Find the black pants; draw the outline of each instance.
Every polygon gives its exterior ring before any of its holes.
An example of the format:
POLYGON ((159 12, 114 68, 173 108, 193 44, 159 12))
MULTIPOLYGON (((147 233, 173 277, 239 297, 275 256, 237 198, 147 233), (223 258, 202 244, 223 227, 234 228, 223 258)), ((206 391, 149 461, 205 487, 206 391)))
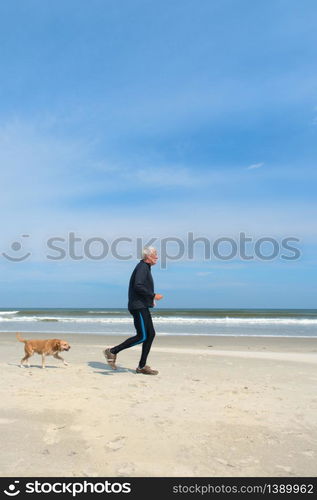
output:
POLYGON ((143 343, 142 348, 141 359, 140 357, 139 367, 143 368, 146 364, 147 357, 150 351, 151 346, 155 336, 155 332, 150 312, 148 308, 141 308, 143 309, 131 310, 130 312, 134 319, 134 324, 136 331, 136 335, 127 339, 122 343, 112 348, 111 349, 111 353, 116 354, 123 350, 141 343, 143 343))

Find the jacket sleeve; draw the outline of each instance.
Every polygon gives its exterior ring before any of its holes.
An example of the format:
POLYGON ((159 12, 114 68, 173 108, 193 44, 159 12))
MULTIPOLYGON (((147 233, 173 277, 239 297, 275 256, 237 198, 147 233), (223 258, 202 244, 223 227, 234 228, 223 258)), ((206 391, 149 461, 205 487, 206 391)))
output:
POLYGON ((134 289, 138 294, 147 298, 149 297, 154 300, 155 293, 154 293, 150 290, 146 284, 147 273, 149 272, 145 266, 140 266, 137 270, 136 272, 134 284, 134 289))

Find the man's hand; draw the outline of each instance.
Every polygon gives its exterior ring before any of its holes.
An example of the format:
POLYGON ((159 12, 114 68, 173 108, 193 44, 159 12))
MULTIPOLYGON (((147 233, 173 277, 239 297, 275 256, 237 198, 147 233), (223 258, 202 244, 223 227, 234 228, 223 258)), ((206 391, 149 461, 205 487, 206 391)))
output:
POLYGON ((163 295, 159 294, 155 294, 154 299, 155 300, 161 300, 163 297, 163 295))

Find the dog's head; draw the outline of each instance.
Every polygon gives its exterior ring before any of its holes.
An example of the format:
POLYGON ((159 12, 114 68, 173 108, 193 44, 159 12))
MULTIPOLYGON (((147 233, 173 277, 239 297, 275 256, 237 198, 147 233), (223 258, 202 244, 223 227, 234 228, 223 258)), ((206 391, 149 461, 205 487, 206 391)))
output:
POLYGON ((68 342, 62 340, 56 339, 55 338, 54 350, 61 351, 68 351, 70 348, 70 346, 68 342))

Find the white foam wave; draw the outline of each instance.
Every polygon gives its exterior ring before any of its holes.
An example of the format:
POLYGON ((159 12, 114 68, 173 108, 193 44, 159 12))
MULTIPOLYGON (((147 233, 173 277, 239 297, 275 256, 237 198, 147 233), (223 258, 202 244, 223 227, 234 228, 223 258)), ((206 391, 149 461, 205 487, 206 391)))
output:
POLYGON ((193 318, 171 317, 154 317, 155 322, 168 323, 191 324, 223 324, 232 325, 236 324, 245 325, 247 324, 258 325, 317 325, 317 319, 301 318, 237 318, 233 317, 217 318, 193 318))
POLYGON ((90 310, 89 309, 88 314, 108 314, 106 315, 114 314, 112 315, 122 314, 122 312, 120 311, 116 311, 102 310, 98 311, 90 310))
MULTIPOLYGON (((177 317, 173 316, 154 316, 153 320, 157 324, 202 325, 222 325, 226 326, 243 325, 287 325, 310 326, 317 325, 317 319, 301 318, 238 318, 233 317, 211 318, 177 317)), ((131 324, 132 316, 122 317, 93 318, 91 317, 70 317, 48 316, 31 316, 9 317, 13 315, 8 315, 0 312, 0 322, 48 322, 71 323, 76 323, 127 324, 131 324)))

